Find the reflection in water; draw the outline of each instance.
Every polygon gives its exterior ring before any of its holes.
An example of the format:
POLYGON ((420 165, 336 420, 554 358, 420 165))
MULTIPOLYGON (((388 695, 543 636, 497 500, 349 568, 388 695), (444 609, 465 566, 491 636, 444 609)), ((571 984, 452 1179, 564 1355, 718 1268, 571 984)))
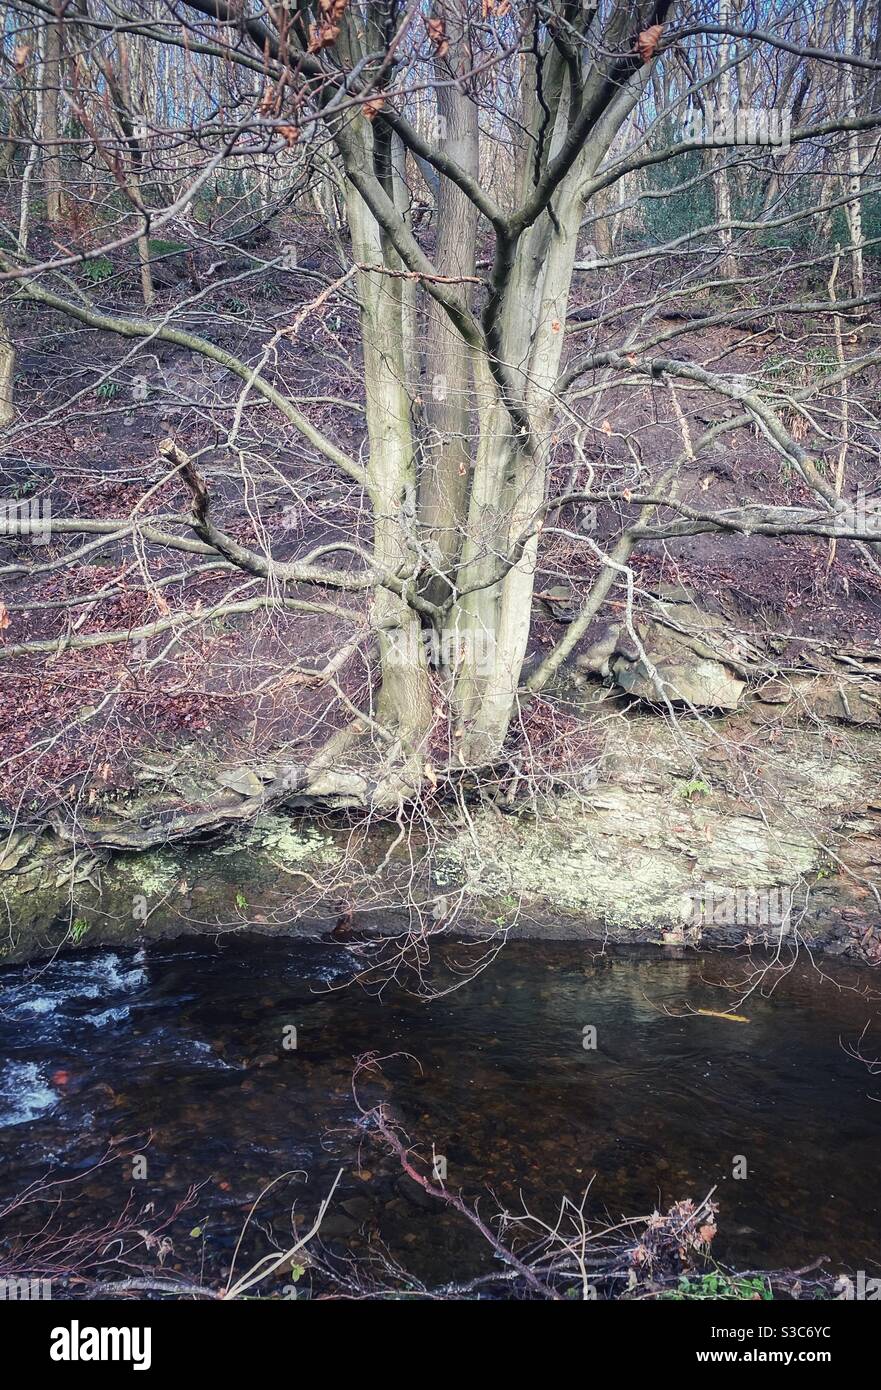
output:
POLYGON ((40 968, 0 971, 0 1200, 51 1169, 83 1173, 113 1140, 146 1134, 147 1178, 135 1183, 119 1163, 87 1176, 78 1200, 91 1219, 116 1215, 129 1193, 167 1208, 194 1183, 204 1183, 196 1208, 183 1216, 168 1265, 218 1278, 226 1267, 247 1206, 273 1178, 292 1172, 261 1204, 262 1224, 245 1242, 244 1262, 289 1236, 292 1210, 308 1219, 341 1165, 345 1172, 323 1232, 332 1249, 360 1252, 379 1235, 399 1262, 430 1281, 470 1274, 483 1254, 471 1231, 432 1205, 364 1135, 350 1089, 353 1060, 368 1051, 390 1056, 378 1085, 415 1141, 446 1159, 449 1184, 473 1196, 489 1187, 501 1203, 552 1215, 562 1194, 578 1198, 589 1183, 594 1215, 633 1216, 715 1188, 720 1210, 716 1257, 746 1267, 796 1266, 828 1253, 835 1268, 876 1270, 881 1159, 881 1087, 846 1051, 869 1022, 864 1052, 881 1036, 870 976, 839 966, 832 981, 800 965, 769 998, 754 993, 741 1008, 749 1023, 683 1013, 686 1008, 721 1011, 738 1002, 710 982, 738 976, 735 957, 668 956, 646 948, 596 957, 583 945, 511 943, 488 971, 429 1005, 388 990, 380 1000, 356 988, 337 989, 357 962, 337 946, 236 938, 223 946, 165 946, 129 956, 85 952, 40 968), (746 1160, 747 1179, 732 1177, 739 1156, 746 1160))

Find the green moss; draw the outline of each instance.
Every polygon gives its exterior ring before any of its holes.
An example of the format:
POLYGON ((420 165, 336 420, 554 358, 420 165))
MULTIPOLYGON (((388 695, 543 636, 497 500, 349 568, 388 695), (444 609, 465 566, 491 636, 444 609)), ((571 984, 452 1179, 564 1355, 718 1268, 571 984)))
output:
POLYGON ((124 890, 127 884, 133 894, 141 894, 149 900, 158 898, 172 891, 181 874, 181 868, 177 858, 166 851, 159 850, 116 859, 114 877, 118 877, 120 889, 124 890))

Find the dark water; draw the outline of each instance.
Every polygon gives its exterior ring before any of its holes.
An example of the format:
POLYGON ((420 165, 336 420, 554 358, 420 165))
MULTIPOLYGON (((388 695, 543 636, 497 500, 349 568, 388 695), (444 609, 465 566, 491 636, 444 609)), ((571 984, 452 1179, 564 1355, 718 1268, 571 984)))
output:
POLYGON ((768 998, 756 991, 741 1007, 749 1023, 680 1014, 690 1007, 723 1010, 736 998, 717 986, 747 970, 735 957, 667 956, 647 949, 597 958, 586 946, 512 942, 489 968, 454 993, 427 1004, 389 988, 380 999, 342 985, 355 960, 342 946, 237 939, 222 946, 152 947, 135 955, 84 952, 37 969, 6 968, 0 975, 0 1203, 40 1175, 81 1175, 112 1145, 132 1138, 147 1160, 147 1177, 133 1181, 130 1157, 112 1162, 70 1187, 61 1219, 111 1220, 129 1197, 167 1211, 193 1184, 203 1184, 194 1203, 172 1226, 166 1266, 216 1281, 225 1272, 248 1205, 272 1179, 294 1172, 263 1199, 236 1268, 290 1240, 291 1218, 309 1219, 339 1168, 345 1170, 323 1232, 331 1251, 361 1254, 383 1241, 391 1259, 433 1282, 478 1271, 484 1256, 472 1233, 408 1189, 394 1161, 364 1135, 350 1085, 354 1058, 365 1052, 411 1054, 385 1063, 383 1083, 367 1088, 366 1100, 386 1099, 423 1152, 445 1156, 449 1185, 551 1216, 563 1194, 578 1199, 591 1182, 590 1209, 598 1218, 639 1215, 716 1187, 721 1208, 715 1257, 742 1267, 795 1267, 828 1254, 832 1268, 877 1270, 881 1192, 881 1081, 846 1053, 869 1023, 862 1052, 881 1056, 876 977, 840 966, 827 978, 800 964, 768 998), (582 1046, 587 1025, 597 1028, 596 1051, 582 1046), (747 1179, 731 1177, 737 1155, 746 1159, 747 1179), (297 1048, 283 1045, 293 1025, 297 1048))

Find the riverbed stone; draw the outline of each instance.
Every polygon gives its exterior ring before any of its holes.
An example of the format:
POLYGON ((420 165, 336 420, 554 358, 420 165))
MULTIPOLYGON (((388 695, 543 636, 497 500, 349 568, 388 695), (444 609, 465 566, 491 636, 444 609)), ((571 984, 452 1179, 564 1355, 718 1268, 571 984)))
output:
POLYGON ((662 641, 654 644, 647 653, 656 674, 652 673, 642 658, 634 662, 618 657, 613 665, 612 670, 617 685, 628 694, 649 701, 658 701, 665 697, 673 702, 683 702, 695 708, 731 710, 738 708, 746 683, 721 662, 696 657, 664 634, 662 641))
POLYGON ((835 676, 791 676, 768 681, 757 690, 756 697, 761 704, 785 705, 794 717, 809 717, 821 720, 867 727, 881 727, 881 679, 864 679, 843 673, 835 676))

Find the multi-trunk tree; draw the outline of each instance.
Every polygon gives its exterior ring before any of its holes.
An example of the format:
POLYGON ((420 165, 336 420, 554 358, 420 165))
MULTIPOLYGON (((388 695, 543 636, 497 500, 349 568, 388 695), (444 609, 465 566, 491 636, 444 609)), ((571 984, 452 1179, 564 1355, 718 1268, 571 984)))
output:
MULTIPOLYGON (((878 300, 862 281, 863 226, 853 211, 869 187, 881 102, 858 106, 854 83, 872 97, 881 66, 877 51, 856 52, 853 1, 837 14, 819 47, 806 9, 739 4, 685 5, 673 0, 602 0, 597 5, 464 0, 408 7, 395 0, 334 0, 266 7, 227 0, 134 4, 126 17, 92 0, 61 12, 22 0, 19 20, 53 35, 43 72, 66 72, 68 111, 93 141, 130 219, 114 241, 139 244, 181 215, 210 177, 247 159, 287 161, 288 182, 278 201, 329 179, 344 190, 349 252, 336 289, 355 289, 360 312, 366 439, 358 456, 317 428, 266 369, 272 348, 239 358, 164 312, 144 318, 108 309, 64 280, 83 254, 60 246, 40 265, 12 246, 1 253, 8 293, 129 341, 172 342, 224 367, 242 382, 243 409, 260 399, 300 431, 305 446, 363 491, 371 513, 371 550, 328 545, 292 561, 235 540, 216 520, 212 494, 180 440, 168 441, 163 454, 194 494, 189 544, 267 582, 267 602, 304 607, 303 587, 369 594, 377 693, 371 717, 357 718, 302 772, 298 795, 388 805, 417 794, 425 778, 484 769, 499 761, 519 709, 556 678, 616 585, 632 595, 631 554, 641 543, 697 533, 857 536, 871 566, 875 547, 813 451, 790 433, 779 400, 736 373, 676 356, 676 328, 657 326, 665 285, 611 346, 583 336, 614 321, 615 306, 572 314, 573 280, 701 244, 706 273, 680 282, 679 294, 727 294, 743 271, 735 246, 744 235, 816 216, 828 196, 793 159, 803 149, 838 163, 851 242, 833 253, 851 260, 853 292, 835 306, 855 322, 878 300), (720 509, 681 500, 678 474, 722 433, 739 427, 758 432, 811 494, 808 503, 720 509), (546 537, 565 532, 572 507, 616 506, 618 530, 591 545, 598 564, 563 635, 524 672, 531 631, 535 582, 546 537), (611 383, 662 397, 680 444, 664 459, 640 459, 627 477, 584 443, 610 431, 591 412, 611 383), (786 151, 763 151, 759 199, 746 211, 735 195, 753 182, 735 136, 689 134, 689 118, 737 105, 740 90, 754 106, 773 104, 796 81, 796 119, 786 151), (710 222, 616 255, 615 236, 628 207, 660 194, 650 178, 670 167, 685 189, 710 183, 710 222), (209 98, 198 121, 160 119, 156 94, 134 92, 131 45, 184 62, 209 98), (697 392, 721 411, 702 434, 691 428, 679 396, 697 392), (150 206, 146 191, 151 158, 172 186, 163 204, 150 206), (367 782, 352 777, 359 741, 381 768, 367 782), (780 191, 791 177, 809 189, 794 211, 780 191), (187 174, 175 185, 170 151, 187 144, 187 174), (839 108, 821 103, 841 74, 846 98, 839 108), (447 751, 438 768, 438 727, 447 751)), ((61 201, 58 128, 44 124, 44 175, 55 218, 61 201)), ((878 356, 865 351, 841 357, 825 384, 832 387, 874 367, 878 356)), ((743 300, 704 311, 709 322, 748 326, 755 308, 743 300)), ((153 525, 142 512, 136 522, 145 541, 184 546, 186 530, 153 525)), ((808 293, 782 313, 828 312, 808 293)))

